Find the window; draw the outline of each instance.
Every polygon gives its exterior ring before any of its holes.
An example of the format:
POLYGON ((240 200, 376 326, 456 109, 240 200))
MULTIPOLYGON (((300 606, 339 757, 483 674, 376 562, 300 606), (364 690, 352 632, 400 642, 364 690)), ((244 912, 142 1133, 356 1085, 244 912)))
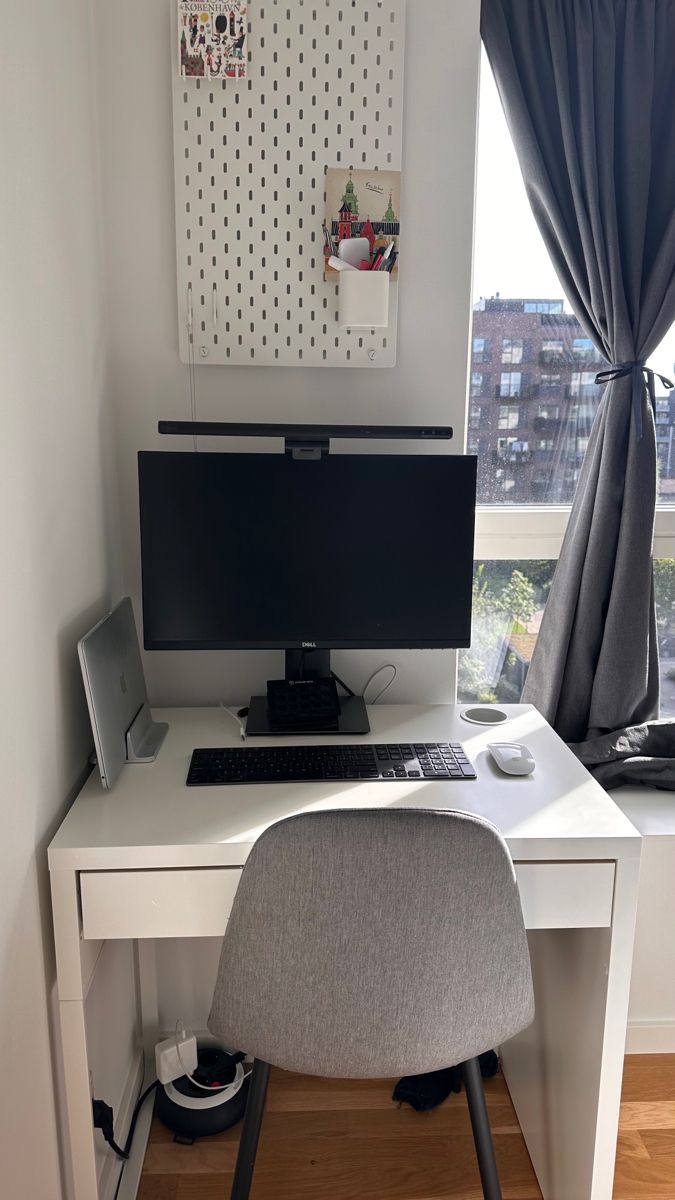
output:
POLYGON ((583 403, 571 405, 569 411, 570 424, 576 426, 576 428, 585 427, 589 429, 593 421, 597 408, 597 404, 591 403, 583 403))
MULTIPOLYGON (((522 342, 527 363, 526 391, 535 404, 501 396, 502 375, 513 375, 512 362, 472 367, 484 373, 485 395, 501 398, 482 405, 481 433, 468 432, 478 458, 478 498, 472 647, 459 655, 459 699, 518 701, 532 654, 594 418, 605 388, 594 385, 595 369, 601 369, 600 356, 564 300, 556 276, 533 219, 491 71, 484 56, 481 85, 474 267, 474 329, 482 354, 487 343, 503 351, 504 341, 522 342)), ((656 416, 659 497, 654 536, 655 585, 663 715, 675 715, 675 393, 664 393, 657 380, 656 416)), ((675 367, 675 326, 650 361, 654 369, 672 378, 675 367)))
POLYGON ((518 396, 521 392, 522 380, 522 376, 521 372, 502 372, 500 378, 500 383, 499 394, 504 397, 518 396))
POLYGON ((508 437, 499 437, 497 440, 497 452, 500 459, 505 462, 511 463, 515 463, 523 461, 524 456, 529 455, 529 442, 514 436, 508 437))
MULTIPOLYGON (((586 438, 605 387, 594 383, 594 368, 602 367, 601 356, 563 298, 557 277, 533 218, 491 71, 484 57, 480 96, 474 271, 473 373, 483 374, 482 394, 503 401, 555 399, 558 414, 530 418, 529 437, 550 435, 554 438, 547 489, 534 480, 534 460, 514 464, 515 485, 512 500, 519 505, 569 506, 574 496, 573 480, 565 470, 577 471, 582 451, 577 443, 568 446, 570 430, 586 438), (558 423, 544 431, 533 422, 541 419, 558 423), (576 405, 590 406, 587 417, 574 409, 576 405), (528 365, 518 381, 522 362, 528 365)), ((659 503, 675 504, 675 399, 671 404, 656 381, 664 403, 656 410, 659 447, 659 503)), ((503 489, 496 487, 494 462, 489 454, 479 454, 478 504, 495 505, 503 504, 503 489)), ((675 328, 652 359, 655 368, 670 377, 675 363, 675 328)), ((480 433, 484 450, 494 446, 500 411, 497 403, 484 411, 480 433)))
POLYGON ((570 395, 574 397, 586 397, 593 396, 597 393, 599 399, 601 392, 601 386, 595 383, 595 379, 596 373, 593 371, 571 372, 570 395))
MULTIPOLYGON (((459 652, 458 699, 462 701, 511 703, 519 700, 533 653, 553 577, 555 561, 550 559, 476 561, 474 565, 472 648, 459 652)), ((654 560, 654 575, 657 633, 660 660, 661 716, 675 716, 675 557, 654 560)))
POLYGON ((510 471, 506 471, 502 466, 496 470, 495 475, 500 492, 505 493, 511 493, 515 485, 515 479, 513 475, 510 471))
POLYGON ((522 339, 517 339, 505 338, 502 342, 502 363, 518 364, 522 362, 523 356, 523 343, 522 339))
POLYGON ((562 359, 564 355, 563 339, 553 339, 547 338, 542 340, 541 353, 540 357, 543 363, 555 363, 562 359))
POLYGON ((471 397, 483 395, 484 379, 484 375, 479 372, 472 372, 471 377, 471 397))
POLYGON ((592 361, 598 358, 599 356, 591 339, 583 337, 573 338, 572 347, 572 353, 575 360, 592 361))
POLYGON ((519 422, 519 406, 511 406, 499 405, 498 429, 513 429, 517 427, 519 422))
POLYGON ((563 300, 547 300, 545 301, 524 301, 524 311, 527 313, 563 313, 563 300))
MULTIPOLYGON (((655 416, 657 427, 672 426, 673 420, 671 413, 671 403, 669 398, 665 396, 663 397, 657 397, 655 416)), ((657 437, 662 436, 666 431, 662 428, 657 429, 657 437)))
POLYGON ((474 563, 472 648, 459 652, 458 697, 461 701, 517 703, 520 699, 551 584, 555 562, 548 560, 521 561, 497 560, 474 563))
POLYGON ((477 430, 480 425, 480 415, 481 411, 479 406, 473 404, 470 406, 469 419, 469 428, 472 430, 477 430))

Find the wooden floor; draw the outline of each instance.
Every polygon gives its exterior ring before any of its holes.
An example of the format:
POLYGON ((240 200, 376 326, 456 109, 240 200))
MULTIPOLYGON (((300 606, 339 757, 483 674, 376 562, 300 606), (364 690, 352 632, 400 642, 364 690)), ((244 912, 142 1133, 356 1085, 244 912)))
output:
MULTIPOLYGON (((434 1113, 422 1114, 391 1103, 392 1082, 325 1080, 273 1072, 251 1200, 482 1200, 464 1096, 453 1096, 434 1113)), ((675 1196, 675 1056, 629 1056, 626 1060, 614 1200, 673 1200, 675 1196)), ((188 1147, 173 1144, 172 1135, 154 1120, 137 1200, 228 1200, 240 1127, 188 1147)), ((505 1200, 538 1200, 540 1193, 503 1079, 499 1076, 485 1085, 505 1200)))

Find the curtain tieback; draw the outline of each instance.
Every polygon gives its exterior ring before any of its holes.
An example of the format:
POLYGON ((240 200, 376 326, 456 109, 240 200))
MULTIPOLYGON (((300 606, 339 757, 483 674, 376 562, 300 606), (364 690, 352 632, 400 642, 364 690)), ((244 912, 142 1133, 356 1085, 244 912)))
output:
POLYGON ((643 435, 642 406, 643 396, 646 392, 654 410, 655 406, 655 374, 666 389, 672 389, 675 385, 671 380, 645 365, 644 361, 615 362, 604 370, 597 373, 595 379, 595 384, 604 384, 630 375, 632 379, 632 403, 635 426, 637 436, 640 441, 643 435))

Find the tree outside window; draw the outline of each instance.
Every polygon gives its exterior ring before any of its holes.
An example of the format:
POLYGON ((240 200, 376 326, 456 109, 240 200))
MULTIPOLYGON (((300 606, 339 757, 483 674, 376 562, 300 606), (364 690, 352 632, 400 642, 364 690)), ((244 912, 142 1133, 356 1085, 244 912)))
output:
MULTIPOLYGON (((555 560, 478 560, 474 565, 472 636, 471 648, 459 653, 458 699, 463 702, 519 702, 539 630, 555 567, 555 560)), ((654 586, 661 683, 661 716, 675 716, 675 558, 654 558, 654 586)))
POLYGON ((474 563, 472 637, 471 649, 460 652, 458 684, 458 695, 461 701, 494 702, 519 702, 553 575, 554 562, 536 560, 521 562, 502 560, 474 563))

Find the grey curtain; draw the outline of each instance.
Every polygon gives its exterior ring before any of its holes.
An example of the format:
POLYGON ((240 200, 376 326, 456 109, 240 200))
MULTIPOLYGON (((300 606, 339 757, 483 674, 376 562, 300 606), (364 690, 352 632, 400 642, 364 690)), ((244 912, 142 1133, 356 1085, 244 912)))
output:
POLYGON ((519 160, 532 210, 572 308, 608 364, 626 364, 625 373, 606 386, 594 425, 523 699, 536 705, 566 741, 579 743, 600 734, 649 720, 658 714, 659 685, 651 558, 656 486, 656 449, 653 410, 642 367, 675 319, 675 0, 483 0, 481 30, 519 160))

